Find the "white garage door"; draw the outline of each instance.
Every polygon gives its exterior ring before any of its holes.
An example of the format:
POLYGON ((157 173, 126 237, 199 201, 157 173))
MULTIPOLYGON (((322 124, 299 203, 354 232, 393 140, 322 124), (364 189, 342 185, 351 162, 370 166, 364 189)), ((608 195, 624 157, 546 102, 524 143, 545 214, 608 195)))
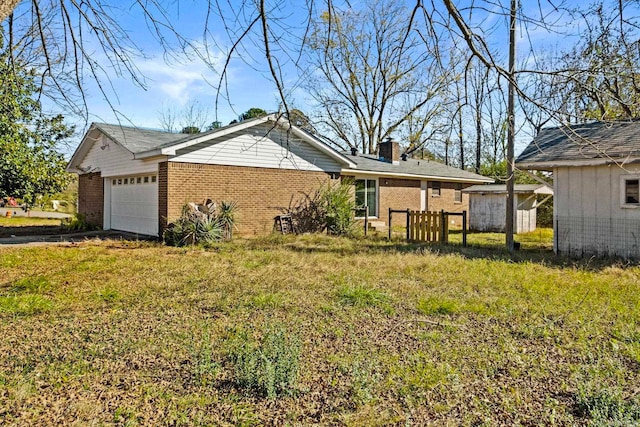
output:
POLYGON ((156 175, 142 175, 111 179, 111 219, 111 229, 132 232, 140 234, 158 236, 158 187, 156 175))

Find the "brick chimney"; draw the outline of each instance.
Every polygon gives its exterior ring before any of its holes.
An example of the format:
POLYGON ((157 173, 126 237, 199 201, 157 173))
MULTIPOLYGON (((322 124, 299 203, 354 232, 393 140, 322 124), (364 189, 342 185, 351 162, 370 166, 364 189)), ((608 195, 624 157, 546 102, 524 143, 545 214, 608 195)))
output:
POLYGON ((397 165, 399 164, 400 156, 400 151, 399 142, 395 141, 389 137, 384 141, 380 142, 378 148, 379 158, 383 161, 397 165))

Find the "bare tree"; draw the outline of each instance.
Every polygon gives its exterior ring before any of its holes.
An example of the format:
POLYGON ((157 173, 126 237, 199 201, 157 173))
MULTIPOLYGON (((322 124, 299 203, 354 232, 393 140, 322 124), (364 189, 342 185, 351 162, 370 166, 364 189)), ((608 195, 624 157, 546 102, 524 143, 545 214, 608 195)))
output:
POLYGON ((5 45, 14 60, 19 59, 40 71, 40 87, 42 93, 75 113, 87 116, 87 80, 94 80, 101 94, 108 101, 118 99, 111 83, 112 76, 129 76, 138 86, 146 87, 147 81, 136 65, 136 61, 146 55, 132 37, 130 31, 123 27, 119 18, 128 14, 138 14, 143 18, 150 33, 167 54, 191 51, 192 43, 174 29, 171 17, 161 0, 135 0, 126 10, 115 3, 98 0, 85 0, 81 2, 60 0, 27 0, 12 8, 3 2, 2 30, 5 35, 5 45))
POLYGON ((609 7, 607 2, 601 0, 584 9, 579 9, 574 12, 587 26, 580 41, 575 47, 565 54, 561 60, 562 79, 560 83, 569 89, 569 95, 574 101, 573 105, 579 110, 574 112, 577 120, 593 119, 606 120, 625 118, 635 118, 640 116, 640 19, 632 14, 637 12, 637 2, 616 1, 615 7, 609 7))
POLYGON ((449 72, 443 67, 439 44, 442 35, 436 33, 428 17, 429 11, 421 6, 411 10, 395 2, 384 0, 370 0, 360 9, 340 10, 330 3, 328 8, 313 25, 305 52, 309 55, 310 69, 308 89, 321 110, 319 126, 327 130, 342 146, 355 147, 367 153, 375 153, 379 142, 406 125, 410 126, 410 149, 415 150, 424 142, 423 136, 439 106, 439 96, 449 81, 449 72))
POLYGON ((208 128, 207 124, 211 123, 207 109, 198 101, 192 100, 187 102, 180 111, 167 105, 161 112, 160 110, 158 119, 160 124, 161 129, 167 132, 196 133, 200 132, 208 128))
POLYGON ((178 116, 179 114, 176 109, 169 105, 164 107, 159 113, 158 120, 160 124, 160 127, 163 131, 172 133, 177 132, 178 120, 178 116))

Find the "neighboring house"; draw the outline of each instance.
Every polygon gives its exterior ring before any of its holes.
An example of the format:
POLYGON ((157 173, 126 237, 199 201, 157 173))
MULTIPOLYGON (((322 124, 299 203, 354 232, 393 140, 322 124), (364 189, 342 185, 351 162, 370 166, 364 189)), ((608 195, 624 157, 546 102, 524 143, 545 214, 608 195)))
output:
POLYGON ((556 253, 574 256, 595 255, 640 258, 640 198, 639 191, 640 169, 640 121, 621 121, 605 123, 600 122, 543 129, 516 160, 517 167, 521 169, 552 171, 554 179, 554 249, 556 253))
MULTIPOLYGON (((504 232, 506 223, 507 189, 505 184, 497 184, 493 185, 475 185, 464 189, 463 193, 469 194, 469 229, 476 231, 483 231, 504 232)), ((547 185, 537 184, 515 184, 514 189, 514 233, 524 233, 534 231, 537 226, 537 208, 553 195, 553 189, 547 185), (539 200, 537 196, 544 196, 539 200)))
POLYGON ((234 201, 238 204, 237 226, 239 235, 271 233, 275 217, 294 202, 327 182, 346 176, 354 178, 356 200, 368 206, 370 217, 386 221, 388 207, 396 209, 443 209, 466 208, 465 199, 459 190, 474 183, 489 182, 488 178, 442 165, 433 161, 399 160, 397 143, 389 142, 388 147, 395 147, 386 158, 389 162, 368 156, 348 155, 336 151, 312 135, 273 115, 269 115, 200 134, 178 134, 105 124, 92 124, 70 161, 67 170, 79 174, 78 211, 91 223, 105 228, 158 236, 166 225, 180 216, 182 208, 188 202, 201 202, 206 199, 234 201))

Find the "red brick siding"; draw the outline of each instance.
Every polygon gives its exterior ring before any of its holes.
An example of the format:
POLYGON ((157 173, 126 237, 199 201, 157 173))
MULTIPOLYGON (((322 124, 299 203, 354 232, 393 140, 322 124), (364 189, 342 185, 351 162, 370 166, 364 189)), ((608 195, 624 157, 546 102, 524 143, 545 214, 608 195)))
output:
MULTIPOLYGON (((464 193, 462 195, 462 202, 455 202, 455 190, 458 183, 445 182, 441 182, 440 196, 434 196, 432 191, 433 181, 429 181, 427 193, 427 210, 432 211, 461 212, 465 210, 468 212, 469 206, 469 195, 464 193)), ((454 221, 456 226, 462 226, 462 217, 456 217, 450 217, 450 221, 454 221)), ((461 183, 461 188, 463 189, 474 184, 461 183)))
POLYGON ((78 213, 85 216, 87 223, 101 227, 103 227, 104 197, 104 189, 103 180, 100 173, 79 174, 78 189, 78 213))
POLYGON ((266 234, 272 231, 275 216, 281 213, 280 209, 288 207, 293 200, 301 199, 303 195, 318 188, 329 179, 329 175, 323 172, 307 172, 292 170, 275 169, 170 162, 160 164, 159 175, 159 213, 161 218, 167 218, 169 222, 178 218, 184 205, 189 202, 201 202, 208 198, 215 200, 235 201, 238 206, 236 235, 266 234), (163 181, 166 181, 166 198, 164 187, 163 181))
POLYGON ((396 210, 406 210, 407 208, 413 210, 420 210, 420 181, 418 180, 379 178, 379 220, 384 221, 388 226, 388 212, 389 208, 396 210))

